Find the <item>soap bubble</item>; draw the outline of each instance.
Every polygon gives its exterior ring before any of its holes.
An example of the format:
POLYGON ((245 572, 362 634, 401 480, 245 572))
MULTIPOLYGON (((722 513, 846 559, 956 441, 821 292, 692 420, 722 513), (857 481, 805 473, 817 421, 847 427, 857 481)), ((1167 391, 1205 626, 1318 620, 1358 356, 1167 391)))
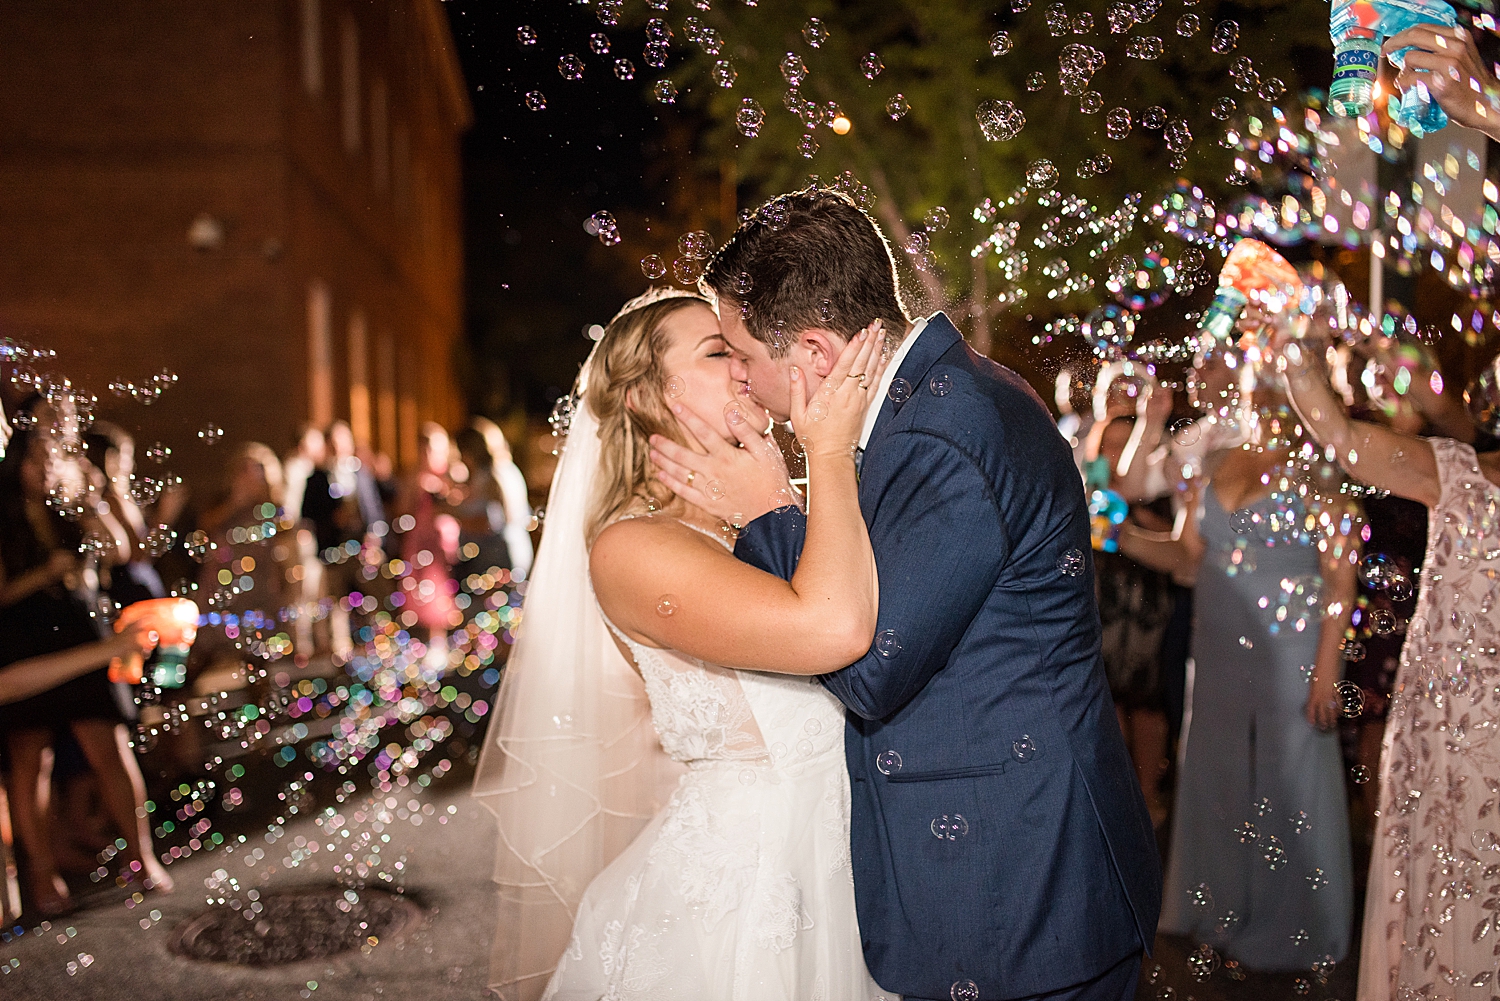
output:
POLYGON ((871 52, 862 57, 860 65, 862 74, 869 80, 873 80, 884 70, 884 65, 878 54, 871 52))
POLYGON ((602 210, 593 214, 585 223, 585 231, 595 236, 606 246, 612 246, 620 243, 622 238, 619 232, 618 224, 612 214, 606 210, 602 210))
POLYGON ((780 71, 790 86, 797 87, 806 77, 808 71, 805 63, 798 54, 788 52, 780 63, 780 71))
POLYGON ((1231 20, 1222 20, 1215 27, 1210 46, 1215 53, 1226 54, 1234 50, 1237 46, 1240 33, 1240 28, 1238 22, 1231 20))
POLYGON ((1030 187, 1048 189, 1055 187, 1060 175, 1055 165, 1050 160, 1040 159, 1029 164, 1025 171, 1026 182, 1030 187))
POLYGON ((885 750, 876 756, 876 766, 878 771, 885 775, 890 775, 901 770, 902 764, 901 754, 893 750, 885 750))
POLYGON ((1270 102, 1277 100, 1286 92, 1286 84, 1278 78, 1273 77, 1267 79, 1262 82, 1258 92, 1261 99, 1270 102))
POLYGON ((892 381, 888 390, 888 397, 897 404, 903 403, 910 398, 912 391, 911 385, 906 379, 898 377, 892 381))
POLYGON ((1160 106, 1150 106, 1142 113, 1141 120, 1142 126, 1153 131, 1162 129, 1166 125, 1167 117, 1165 109, 1160 106))
POLYGON ((722 88, 728 89, 733 87, 738 75, 737 71, 730 61, 722 59, 716 61, 712 70, 712 77, 715 83, 722 88))
POLYGON ((1012 756, 1016 761, 1024 763, 1034 758, 1038 752, 1038 747, 1034 738, 1028 734, 1024 734, 1012 743, 1012 756))
POLYGON ((177 533, 168 525, 160 524, 151 529, 143 541, 144 547, 152 558, 161 557, 170 550, 177 537, 177 533))
POLYGON ((701 261, 707 260, 712 254, 714 249, 713 236, 706 231, 699 230, 686 233, 679 237, 678 244, 679 252, 690 259, 701 261))
MULTIPOLYGON (((951 1001, 980 1001, 981 994, 977 985, 973 980, 964 979, 953 983, 950 989, 950 995, 951 1001)), ((1016 3, 1022 0, 1013 0, 1013 10, 1016 3)), ((1029 6, 1029 0, 1026 1, 1029 6)))
POLYGON ((754 98, 747 98, 742 101, 741 106, 736 116, 736 125, 742 135, 752 138, 758 136, 765 120, 765 113, 760 104, 754 98))
POLYGON ((1253 844, 1258 842, 1260 836, 1256 827, 1251 821, 1243 821, 1235 830, 1235 834, 1240 843, 1245 844, 1253 844))
POLYGON ((1155 60, 1161 58, 1164 53, 1164 46, 1161 38, 1156 36, 1134 36, 1127 45, 1126 56, 1141 60, 1155 60))
POLYGON ((673 33, 669 24, 664 18, 652 18, 647 21, 645 28, 645 35, 650 43, 665 43, 671 40, 673 33))
POLYGON ((1105 118, 1106 135, 1113 140, 1122 140, 1129 136, 1132 129, 1132 119, 1130 111, 1123 107, 1117 107, 1108 112, 1105 118))
POLYGON ((1059 559, 1057 565, 1058 571, 1065 576, 1077 578, 1082 575, 1086 570, 1085 555, 1081 549, 1073 548, 1065 552, 1059 559))
POLYGON ((670 79, 663 79, 656 82, 653 86, 653 95, 658 102, 664 104, 674 104, 678 95, 678 90, 670 79))
POLYGON ((1370 614, 1371 630, 1378 636, 1389 636, 1396 632, 1398 625, 1396 617, 1389 609, 1380 608, 1375 610, 1370 614))
MULTIPOLYGON (((956 841, 961 837, 966 836, 969 830, 969 825, 965 818, 959 814, 941 816, 933 819, 930 825, 930 830, 939 840, 956 841)), ((978 999, 977 991, 973 996, 978 999)))
POLYGON ((1202 983, 1210 979, 1219 967, 1221 959, 1211 945, 1204 943, 1186 958, 1190 975, 1195 982, 1202 983))
POLYGON ((948 395, 952 388, 953 384, 952 377, 946 373, 940 373, 933 376, 929 382, 929 387, 930 391, 934 396, 941 397, 948 395))
POLYGON ((1361 561, 1358 570, 1358 577, 1361 584, 1375 590, 1383 590, 1389 587, 1393 578, 1400 575, 1399 568, 1388 555, 1377 552, 1367 554, 1361 561))
POLYGON ((1169 429, 1173 442, 1178 445, 1185 447, 1189 447, 1197 443, 1202 433, 1197 421, 1187 418, 1182 418, 1172 423, 1169 429))
POLYGON ((819 143, 811 133, 802 135, 797 147, 799 153, 805 158, 811 158, 816 154, 820 147, 819 143))
POLYGON ((1079 106, 1082 114, 1096 114, 1102 109, 1104 102, 1102 95, 1098 92, 1090 90, 1081 95, 1079 106))
POLYGON ((664 386, 664 392, 666 396, 671 399, 678 398, 684 395, 686 389, 685 382, 682 377, 674 375, 667 379, 664 386))
POLYGON ((1072 20, 1070 27, 1073 34, 1082 35, 1091 33, 1094 23, 1093 14, 1087 11, 1084 11, 1075 16, 1072 20))
POLYGON ((538 33, 530 25, 522 25, 517 30, 517 40, 522 45, 528 46, 535 45, 538 39, 538 33))
POLYGON ((1014 46, 1014 41, 1008 32, 1000 31, 991 36, 989 46, 992 56, 1001 56, 1010 53, 1014 46))
POLYGON ((1261 847, 1261 856, 1271 870, 1275 871, 1285 866, 1288 861, 1287 854, 1280 840, 1273 835, 1263 839, 1261 847))
POLYGON ((1176 118, 1167 123, 1164 129, 1164 139, 1169 149, 1178 153, 1184 152, 1193 141, 1193 137, 1186 119, 1176 118))
POLYGON ((1079 94, 1086 90, 1092 77, 1105 65, 1105 58, 1102 52, 1094 47, 1078 43, 1072 43, 1063 47, 1059 55, 1059 82, 1064 93, 1071 96, 1079 94))
POLYGON ((823 22, 815 17, 808 20, 802 29, 802 33, 808 45, 814 48, 819 48, 829 38, 829 33, 823 22))
POLYGON ((1131 30, 1137 24, 1137 14, 1134 6, 1121 0, 1111 3, 1106 13, 1106 20, 1112 34, 1123 34, 1131 30))
POLYGON ((936 206, 927 212, 924 218, 924 224, 930 230, 936 231, 946 229, 950 221, 950 216, 947 209, 942 206, 936 206))
POLYGON ((1310 831, 1312 826, 1306 812, 1300 810, 1287 819, 1289 823, 1292 827, 1295 834, 1300 835, 1304 834, 1310 831))
POLYGON ((581 80, 584 76, 585 68, 583 61, 577 55, 569 54, 560 58, 557 69, 564 79, 571 81, 581 80))
POLYGON ((670 51, 668 44, 661 42, 648 42, 643 51, 643 58, 648 66, 659 69, 665 67, 669 59, 670 51))
POLYGON ((1117 304, 1107 302, 1088 313, 1081 326, 1081 334, 1096 354, 1102 357, 1118 353, 1130 343, 1135 331, 1137 317, 1135 313, 1117 304))
POLYGON ((1311 890, 1315 892, 1329 885, 1330 881, 1326 876, 1324 870, 1320 868, 1315 868, 1306 874, 1304 878, 1308 883, 1311 890))
POLYGON ((1060 37, 1069 33, 1070 27, 1070 20, 1065 5, 1059 1, 1048 6, 1046 13, 1046 24, 1050 34, 1054 37, 1060 37))
POLYGON ((1197 14, 1187 13, 1178 18, 1175 27, 1178 34, 1183 37, 1191 37, 1199 31, 1201 26, 1200 19, 1197 14))
POLYGON ((1210 110, 1212 117, 1218 120, 1223 121, 1229 119, 1233 114, 1236 108, 1236 102, 1231 98, 1225 97, 1217 100, 1210 110))
POLYGON ((1356 784, 1362 785, 1368 783, 1371 778, 1371 771, 1367 766, 1360 764, 1350 767, 1350 776, 1352 781, 1356 784))
POLYGON ((1015 138, 1025 126, 1026 122, 1024 112, 1010 101, 1000 101, 989 99, 980 103, 976 112, 976 117, 985 139, 991 141, 1007 141, 1015 138))
POLYGON ((661 278, 667 273, 667 265, 663 258, 656 254, 649 254, 641 259, 640 264, 643 275, 650 280, 656 280, 661 278))
POLYGON ((524 97, 524 104, 527 109, 534 112, 545 110, 547 103, 545 96, 541 91, 537 90, 527 91, 524 97))
POLYGON ((668 594, 661 597, 658 602, 656 608, 657 614, 663 617, 669 617, 675 613, 679 606, 679 600, 673 595, 668 594))
POLYGON ((1027 76, 1025 84, 1028 91, 1033 92, 1037 91, 1044 87, 1046 82, 1046 76, 1039 71, 1031 73, 1027 76))
POLYGON ((673 259, 673 270, 674 280, 679 284, 687 286, 695 286, 702 275, 704 269, 702 261, 686 257, 679 257, 673 259))
POLYGON ((887 102, 885 108, 887 115, 893 120, 898 120, 905 116, 910 110, 910 105, 905 96, 899 93, 890 98, 887 102))
POLYGON ((628 81, 633 80, 636 72, 634 64, 629 59, 621 58, 614 61, 614 75, 622 81, 628 81))
POLYGON ((607 55, 611 49, 611 45, 608 36, 602 33, 592 33, 589 37, 590 48, 593 53, 600 56, 607 55))
POLYGON ((1341 714, 1347 718, 1358 718, 1364 711, 1364 696, 1363 689, 1357 683, 1347 680, 1342 680, 1335 687, 1335 697, 1338 703, 1341 714))
POLYGON ((896 631, 891 629, 886 629, 877 634, 874 641, 874 648, 876 653, 883 658, 888 659, 895 657, 903 648, 900 638, 896 631))

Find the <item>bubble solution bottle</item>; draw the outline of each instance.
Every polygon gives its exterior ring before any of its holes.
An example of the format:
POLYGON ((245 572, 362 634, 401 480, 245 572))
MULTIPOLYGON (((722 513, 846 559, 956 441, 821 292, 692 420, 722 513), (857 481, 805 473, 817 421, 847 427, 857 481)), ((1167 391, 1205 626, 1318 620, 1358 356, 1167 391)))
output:
MULTIPOLYGON (((1334 0, 1331 6, 1330 33, 1334 46, 1333 78, 1329 90, 1329 110, 1337 116, 1358 117, 1369 113, 1374 108, 1374 89, 1382 45, 1385 40, 1411 27, 1423 24, 1456 25, 1456 17, 1452 7, 1441 0, 1334 0)), ((1392 119, 1418 136, 1444 128, 1448 121, 1447 115, 1421 87, 1411 87, 1399 100, 1393 94, 1387 103, 1392 119)), ((1401 67, 1407 48, 1391 54, 1392 62, 1401 67)))
POLYGON ((1265 243, 1252 239, 1241 239, 1231 250, 1221 270, 1216 295, 1200 322, 1200 329, 1222 344, 1236 340, 1235 327, 1246 306, 1253 300, 1266 312, 1281 312, 1289 302, 1295 303, 1300 299, 1302 284, 1296 269, 1287 260, 1265 243))

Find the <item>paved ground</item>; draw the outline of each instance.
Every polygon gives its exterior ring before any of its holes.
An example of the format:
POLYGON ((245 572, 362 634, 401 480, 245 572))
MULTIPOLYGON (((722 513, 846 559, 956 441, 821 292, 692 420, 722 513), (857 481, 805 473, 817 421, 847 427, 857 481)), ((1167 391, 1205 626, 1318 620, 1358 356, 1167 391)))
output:
POLYGON ((178 891, 129 907, 124 889, 100 892, 83 911, 0 946, 0 965, 11 963, 11 972, 0 977, 0 1000, 9 1001, 84 999, 102 1001, 176 999, 199 1001, 290 1001, 303 997, 327 1001, 438 1001, 482 998, 495 912, 489 876, 494 859, 493 816, 469 799, 467 776, 455 779, 423 794, 435 811, 419 826, 399 819, 386 827, 392 852, 405 854, 405 894, 423 909, 422 924, 403 942, 384 941, 364 956, 359 952, 268 969, 189 961, 167 951, 173 929, 207 907, 205 883, 221 867, 237 880, 243 892, 256 887, 263 893, 300 885, 333 884, 332 858, 312 856, 289 870, 279 864, 298 837, 329 839, 309 818, 285 825, 286 834, 270 846, 252 839, 232 853, 221 850, 200 853, 170 867, 178 891), (257 845, 266 857, 254 860, 257 845))

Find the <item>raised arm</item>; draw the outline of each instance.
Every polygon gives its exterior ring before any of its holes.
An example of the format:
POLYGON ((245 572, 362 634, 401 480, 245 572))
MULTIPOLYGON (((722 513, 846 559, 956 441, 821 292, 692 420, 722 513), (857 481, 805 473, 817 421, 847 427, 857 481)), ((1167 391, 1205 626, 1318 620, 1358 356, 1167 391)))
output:
MULTIPOLYGON (((1354 534, 1336 534, 1320 549, 1320 567, 1323 583, 1321 594, 1322 614, 1318 644, 1304 713, 1311 725, 1323 730, 1331 730, 1339 718, 1336 690, 1344 670, 1343 644, 1346 630, 1351 622, 1357 587, 1356 567, 1360 542, 1354 534)), ((1334 525, 1341 525, 1341 519, 1334 518, 1334 525)))
MULTIPOLYGON (((797 573, 788 582, 738 561, 721 546, 686 527, 659 517, 619 521, 600 534, 591 552, 591 573, 601 606, 612 622, 638 640, 728 666, 790 674, 823 674, 859 658, 871 645, 878 612, 878 585, 869 536, 859 508, 853 450, 869 400, 869 388, 878 384, 885 363, 876 350, 880 338, 866 330, 849 343, 815 398, 806 399, 806 380, 792 368, 792 420, 807 456, 809 477, 818 498, 808 515, 807 541, 797 573)), ((664 471, 663 480, 703 510, 713 510, 711 498, 700 494, 699 476, 678 478, 664 471)), ((693 428, 686 410, 674 405, 674 412, 693 428)), ((751 448, 769 447, 752 436, 751 448)))
POLYGON ((1289 396, 1296 411, 1317 443, 1334 450, 1338 464, 1349 474, 1363 483, 1432 507, 1439 500, 1440 488, 1436 459, 1428 442, 1375 424, 1350 419, 1343 404, 1330 388, 1322 344, 1310 340, 1287 342, 1281 350, 1289 396))
POLYGON ((77 646, 55 653, 22 660, 0 668, 0 705, 14 703, 41 693, 108 664, 112 658, 125 655, 134 650, 149 652, 150 643, 143 640, 147 625, 140 621, 103 640, 77 646))

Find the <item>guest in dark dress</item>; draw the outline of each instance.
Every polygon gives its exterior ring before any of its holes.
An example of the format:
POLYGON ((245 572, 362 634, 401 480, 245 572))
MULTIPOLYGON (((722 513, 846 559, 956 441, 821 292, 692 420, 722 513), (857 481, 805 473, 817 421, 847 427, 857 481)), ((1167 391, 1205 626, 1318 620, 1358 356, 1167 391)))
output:
MULTIPOLYGON (((56 417, 49 406, 37 401, 21 411, 28 414, 0 463, 0 662, 1 666, 98 643, 102 636, 94 615, 99 561, 125 561, 124 533, 87 503, 77 521, 69 521, 48 503, 50 485, 59 480, 86 481, 78 467, 81 442, 59 440, 56 417), (80 547, 88 551, 89 560, 80 560, 80 547)), ((169 890, 172 883, 153 855, 145 806, 145 790, 104 665, 92 671, 0 708, 0 724, 10 764, 10 805, 16 837, 27 861, 25 887, 35 910, 45 917, 69 910, 68 889, 59 876, 38 794, 44 756, 60 730, 71 732, 97 776, 105 805, 127 846, 122 854, 127 878, 140 879, 147 889, 169 890)))

